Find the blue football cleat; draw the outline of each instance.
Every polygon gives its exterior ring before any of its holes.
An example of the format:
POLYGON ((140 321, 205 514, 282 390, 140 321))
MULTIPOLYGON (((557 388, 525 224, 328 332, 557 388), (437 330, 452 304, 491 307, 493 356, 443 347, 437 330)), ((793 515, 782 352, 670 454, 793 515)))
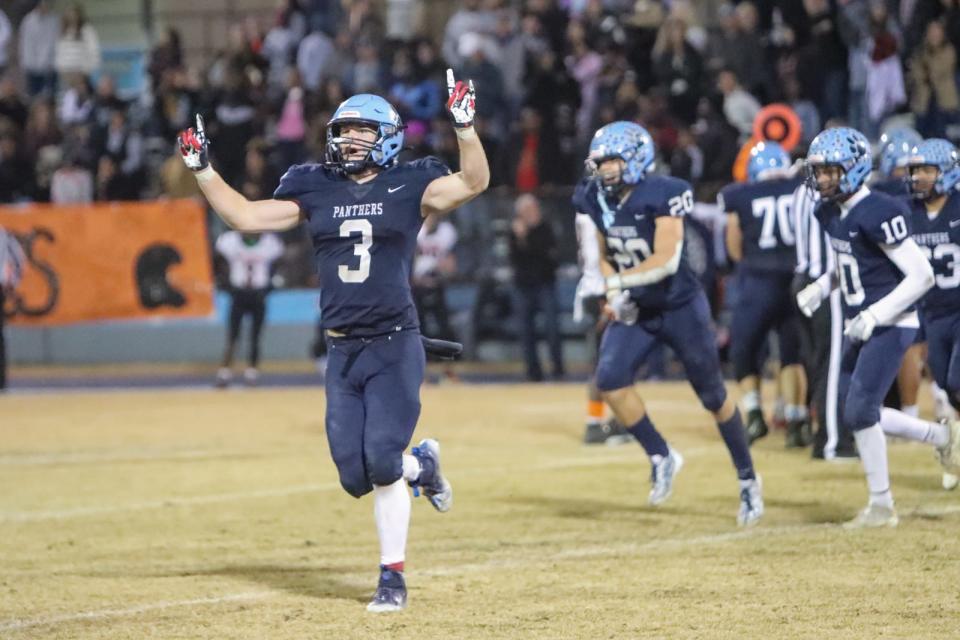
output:
POLYGON ((376 613, 400 611, 406 607, 407 601, 407 592, 402 572, 393 571, 382 566, 377 590, 367 607, 367 611, 376 613))
POLYGON ((442 474, 439 459, 439 443, 433 439, 425 439, 412 449, 412 454, 421 463, 421 471, 420 476, 415 482, 410 483, 416 495, 418 490, 422 490, 424 495, 439 512, 448 512, 452 506, 453 498, 452 487, 442 474))

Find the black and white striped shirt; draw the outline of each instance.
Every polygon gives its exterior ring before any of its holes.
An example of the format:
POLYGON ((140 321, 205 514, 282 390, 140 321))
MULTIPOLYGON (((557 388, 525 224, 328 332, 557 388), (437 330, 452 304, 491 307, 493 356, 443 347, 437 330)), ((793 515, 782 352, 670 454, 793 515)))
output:
POLYGON ((21 281, 25 264, 25 256, 19 244, 14 236, 0 228, 0 288, 13 288, 21 281))
POLYGON ((817 218, 813 215, 820 198, 816 190, 804 182, 795 190, 793 196, 793 212, 795 227, 797 263, 796 273, 803 273, 815 280, 825 273, 833 271, 835 258, 826 236, 817 218))

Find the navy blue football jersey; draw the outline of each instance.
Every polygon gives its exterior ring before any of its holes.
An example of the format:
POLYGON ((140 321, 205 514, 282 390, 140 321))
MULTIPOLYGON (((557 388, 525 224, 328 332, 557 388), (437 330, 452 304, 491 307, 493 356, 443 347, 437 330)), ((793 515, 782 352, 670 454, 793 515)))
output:
POLYGON ((913 238, 930 260, 935 273, 935 286, 925 295, 920 304, 923 313, 932 317, 960 313, 960 194, 955 192, 950 195, 937 215, 930 217, 923 203, 917 200, 912 203, 911 229, 913 238))
POLYGON ((839 204, 821 201, 814 213, 828 235, 837 258, 836 267, 839 272, 844 314, 845 318, 850 319, 891 292, 903 278, 902 272, 885 254, 880 245, 896 246, 910 236, 910 211, 905 200, 870 190, 842 219, 839 204))
POLYGON ((718 200, 722 211, 737 214, 743 239, 743 255, 741 266, 750 270, 763 271, 792 272, 796 264, 795 237, 793 226, 792 203, 794 190, 804 181, 800 177, 776 179, 753 183, 734 183, 721 190, 718 200))
MULTIPOLYGON (((683 217, 693 209, 692 187, 685 181, 666 176, 650 175, 637 184, 624 202, 618 205, 604 194, 595 180, 585 179, 577 186, 573 198, 573 203, 577 211, 589 215, 606 239, 607 259, 620 273, 640 264, 653 253, 656 219, 663 216, 683 217)), ((700 284, 688 263, 686 244, 685 242, 677 273, 653 284, 629 289, 631 296, 643 311, 659 311, 678 307, 693 298, 700 289, 700 284)))
POLYGON ((321 287, 320 305, 322 327, 358 335, 373 335, 403 328, 418 328, 417 314, 412 298, 409 282, 417 235, 422 223, 421 202, 424 191, 431 181, 450 172, 439 160, 430 157, 415 161, 398 164, 384 171, 367 183, 357 184, 345 176, 317 164, 292 166, 281 179, 273 198, 297 201, 306 220, 307 228, 313 244, 315 264, 321 287))
POLYGON ((877 191, 892 196, 910 196, 911 194, 909 186, 905 178, 888 178, 876 182, 870 186, 871 190, 877 191))

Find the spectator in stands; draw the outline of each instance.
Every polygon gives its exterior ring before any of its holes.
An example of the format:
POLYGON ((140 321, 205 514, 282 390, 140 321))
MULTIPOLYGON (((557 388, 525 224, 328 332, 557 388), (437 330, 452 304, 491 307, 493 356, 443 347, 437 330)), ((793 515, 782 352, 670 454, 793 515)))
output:
POLYGON ((686 25, 678 19, 670 18, 662 25, 653 49, 654 73, 668 98, 670 110, 684 123, 692 123, 695 118, 696 106, 702 92, 703 70, 703 62, 699 53, 686 40, 686 25))
POLYGON ((538 199, 533 194, 522 194, 516 200, 510 240, 510 260, 514 273, 516 315, 519 322, 526 364, 527 379, 533 381, 543 381, 543 373, 537 351, 537 329, 536 320, 538 312, 542 312, 553 367, 552 374, 554 379, 562 379, 564 375, 562 347, 559 329, 559 312, 555 288, 558 260, 555 234, 548 221, 544 220, 538 199))
POLYGON ((13 33, 12 26, 8 16, 4 10, 0 7, 0 76, 4 75, 10 62, 10 45, 13 33))
POLYGON ((4 119, 8 120, 20 132, 24 131, 28 115, 28 110, 26 105, 18 92, 15 80, 12 72, 0 75, 0 125, 4 119))
MULTIPOLYGON (((157 94, 153 102, 153 111, 151 115, 150 127, 152 132, 162 137, 169 138, 190 125, 198 107, 199 99, 199 92, 191 85, 190 74, 182 68, 170 68, 163 72, 157 86, 157 94)), ((101 102, 116 105, 118 101, 112 100, 108 101, 101 98, 98 86, 98 109, 101 102)))
POLYGON ((346 83, 352 88, 354 93, 375 93, 380 91, 383 70, 379 51, 375 43, 370 40, 361 40, 356 47, 356 57, 346 76, 346 83))
POLYGON ((249 385, 255 385, 259 378, 260 338, 266 312, 266 299, 271 289, 271 270, 274 262, 283 255, 283 244, 277 235, 272 233, 258 234, 232 230, 224 233, 216 241, 216 250, 226 259, 229 271, 229 288, 232 300, 228 323, 228 337, 220 369, 217 374, 216 383, 218 387, 226 387, 233 378, 231 367, 241 324, 244 317, 250 316, 250 345, 247 366, 244 372, 244 381, 249 385))
POLYGON ((84 156, 83 141, 78 131, 74 131, 65 141, 63 147, 63 158, 61 166, 53 173, 50 189, 50 201, 54 204, 61 205, 88 204, 94 200, 95 190, 93 173, 84 164, 84 156))
POLYGON ((815 99, 823 122, 832 118, 844 117, 847 113, 847 67, 848 55, 839 31, 837 12, 829 0, 802 0, 807 15, 806 21, 802 24, 804 39, 800 40, 801 48, 798 66, 801 81, 804 85, 804 92, 815 99))
POLYGON ((334 71, 334 67, 330 64, 333 60, 335 51, 333 42, 321 27, 322 21, 315 20, 314 28, 298 45, 296 64, 301 76, 303 84, 307 91, 315 92, 320 89, 321 85, 334 71))
POLYGON ((956 77, 957 60, 955 47, 946 40, 943 24, 935 20, 927 26, 924 42, 915 50, 910 66, 910 73, 912 89, 911 109, 917 115, 917 130, 925 137, 944 137, 946 126, 957 121, 957 113, 960 108, 956 77))
POLYGON ((88 76, 80 73, 74 73, 65 77, 61 77, 61 81, 68 86, 61 99, 58 112, 60 123, 65 127, 92 123, 95 101, 88 76))
POLYGON ((238 185, 242 175, 245 147, 248 141, 255 136, 258 127, 255 121, 257 114, 252 92, 245 76, 234 67, 228 68, 224 87, 215 101, 216 140, 217 144, 213 151, 216 155, 218 170, 220 174, 228 184, 238 185))
POLYGON ((25 16, 19 28, 19 64, 25 75, 28 95, 32 98, 42 93, 52 98, 56 90, 56 74, 54 65, 57 43, 60 33, 60 19, 52 10, 52 0, 40 0, 34 9, 25 16))
POLYGON ((99 39, 95 29, 87 21, 83 5, 75 3, 67 8, 63 16, 61 34, 57 41, 54 65, 61 79, 77 74, 87 76, 99 69, 101 62, 101 55, 99 39))
POLYGON ((10 124, 0 127, 0 203, 12 203, 31 199, 33 191, 33 168, 29 160, 22 151, 19 143, 17 133, 10 124))
POLYGON ((279 177, 267 157, 267 146, 263 138, 255 138, 247 143, 245 156, 243 185, 241 191, 249 200, 257 200, 269 198, 279 181, 279 177))
POLYGON ((279 115, 275 130, 279 160, 279 164, 286 167, 303 163, 306 159, 306 150, 305 143, 307 128, 305 117, 305 94, 297 67, 291 66, 286 69, 285 94, 278 111, 279 115))
POLYGON ((24 141, 26 153, 31 162, 36 162, 42 148, 58 145, 63 139, 50 101, 44 98, 38 98, 31 103, 25 129, 24 141))
MULTIPOLYGON (((412 290, 421 328, 425 335, 446 340, 456 340, 450 321, 450 316, 446 298, 446 284, 456 272, 456 260, 453 252, 458 238, 456 229, 450 220, 436 216, 427 216, 417 238, 417 251, 412 268, 412 290)), ((451 362, 445 366, 444 374, 449 379, 457 379, 451 362)))
POLYGON ((7 376, 6 347, 4 333, 4 324, 6 313, 6 298, 13 296, 14 290, 19 283, 26 265, 26 261, 23 251, 14 235, 0 227, 0 393, 7 388, 7 376))
POLYGON ((117 96, 115 81, 111 75, 103 73, 97 81, 96 88, 93 100, 92 123, 95 127, 105 127, 109 125, 110 119, 113 111, 127 108, 127 103, 117 96))
POLYGON ((578 84, 580 89, 580 104, 577 116, 577 125, 578 137, 581 142, 587 141, 593 132, 598 80, 602 67, 603 61, 601 56, 589 46, 583 26, 579 22, 571 21, 567 30, 567 37, 570 54, 565 57, 565 64, 568 71, 578 84))
POLYGON ((741 86, 735 72, 728 68, 720 72, 718 79, 718 88, 723 96, 723 113, 727 120, 740 134, 742 140, 746 140, 752 133, 754 119, 760 110, 761 106, 758 100, 741 86))
POLYGON ((169 70, 181 67, 183 63, 183 55, 180 35, 178 30, 169 26, 163 30, 160 38, 150 53, 148 67, 148 72, 151 78, 151 86, 156 90, 165 73, 169 70))
MULTIPOLYGON (((466 34, 493 35, 497 27, 497 17, 494 12, 482 8, 482 0, 460 0, 459 9, 455 11, 446 24, 443 40, 442 49, 443 59, 453 68, 459 68, 468 56, 464 56, 460 49, 461 42, 466 34)), ((478 101, 478 105, 482 102, 478 101)))
POLYGON ((284 7, 277 11, 275 23, 266 34, 261 52, 268 64, 267 83, 273 92, 282 92, 286 79, 286 72, 292 61, 302 36, 298 37, 290 25, 291 12, 284 7))
POLYGON ((125 107, 118 107, 111 112, 110 121, 107 127, 96 132, 93 143, 96 150, 98 166, 112 169, 110 179, 115 180, 113 187, 116 193, 122 194, 121 200, 138 199, 145 182, 143 138, 139 131, 130 125, 125 107), (99 160, 104 156, 109 156, 112 162, 105 165, 99 160))
POLYGON ((415 61, 413 52, 407 47, 395 49, 390 72, 391 79, 389 91, 390 101, 400 113, 403 121, 408 124, 417 121, 426 126, 432 119, 440 114, 446 98, 442 88, 430 75, 429 70, 421 68, 415 61))

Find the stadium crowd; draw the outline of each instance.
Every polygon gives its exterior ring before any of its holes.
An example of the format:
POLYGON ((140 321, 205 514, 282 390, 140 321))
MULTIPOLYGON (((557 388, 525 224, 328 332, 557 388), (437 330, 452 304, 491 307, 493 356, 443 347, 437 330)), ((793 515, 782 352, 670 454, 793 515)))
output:
POLYGON ((81 4, 62 5, 42 0, 16 23, 0 12, 0 202, 79 202, 195 195, 195 187, 174 156, 171 141, 197 111, 206 115, 220 173, 250 197, 268 196, 288 165, 322 157, 327 118, 343 98, 357 92, 381 92, 398 108, 406 124, 410 155, 434 154, 455 165, 457 148, 451 131, 443 123, 443 70, 448 66, 475 81, 478 97, 477 125, 491 160, 492 185, 524 192, 572 185, 580 175, 588 137, 598 126, 617 119, 638 120, 652 132, 661 154, 661 166, 698 186, 698 198, 708 200, 729 178, 731 164, 761 105, 778 100, 790 104, 801 118, 806 142, 829 120, 841 118, 875 138, 885 117, 909 112, 922 136, 954 136, 960 106, 956 78, 956 49, 960 42, 960 3, 956 0, 826 0, 738 2, 666 0, 465 0, 458 2, 441 38, 424 37, 410 14, 420 2, 286 0, 270 25, 244 19, 231 27, 228 42, 210 59, 188 61, 176 29, 165 28, 148 54, 149 79, 141 95, 118 97, 114 79, 101 72, 100 41, 81 4), (390 6, 405 5, 407 15, 390 6))

